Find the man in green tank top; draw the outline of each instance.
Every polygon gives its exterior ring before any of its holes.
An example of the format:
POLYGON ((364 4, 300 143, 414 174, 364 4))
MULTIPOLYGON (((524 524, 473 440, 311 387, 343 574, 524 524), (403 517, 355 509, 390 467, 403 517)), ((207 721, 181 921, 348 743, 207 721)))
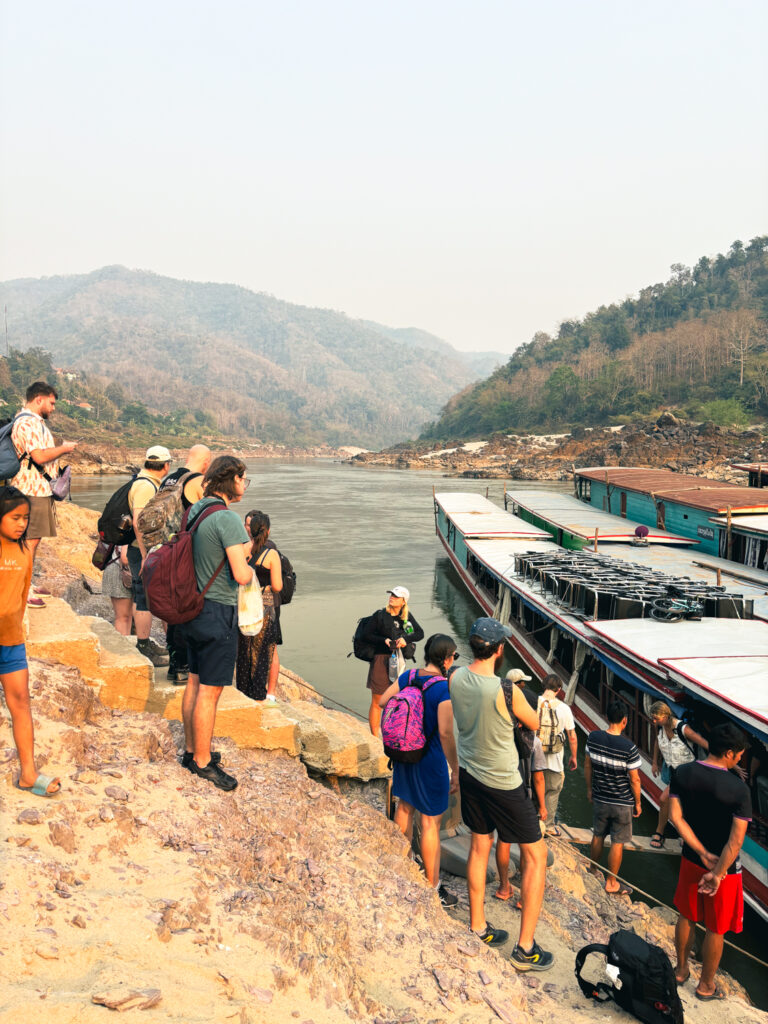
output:
POLYGON ((495 830, 501 842, 518 844, 520 850, 522 911, 519 937, 510 959, 517 971, 547 971, 553 964, 553 955, 543 950, 535 941, 535 931, 543 898, 548 850, 542 838, 537 813, 523 785, 514 737, 515 718, 534 732, 538 727, 537 715, 518 688, 514 688, 512 711, 514 717, 510 716, 496 670, 503 654, 504 642, 512 632, 495 619, 483 617, 473 624, 468 641, 475 657, 472 663, 453 672, 450 682, 451 701, 458 732, 459 780, 463 820, 472 833, 467 872, 470 907, 470 929, 484 942, 494 947, 508 941, 508 933, 487 923, 484 910, 486 872, 495 830))

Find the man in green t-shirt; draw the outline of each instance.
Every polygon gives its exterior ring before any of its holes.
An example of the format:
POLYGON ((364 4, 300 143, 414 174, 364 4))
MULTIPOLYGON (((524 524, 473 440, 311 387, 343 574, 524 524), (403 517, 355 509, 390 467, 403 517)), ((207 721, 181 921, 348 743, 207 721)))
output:
POLYGON ((486 944, 496 946, 508 941, 508 933, 487 923, 484 908, 486 872, 495 830, 502 843, 518 843, 520 852, 522 913, 519 938, 509 959, 518 971, 543 971, 552 968, 554 957, 535 942, 535 931, 543 898, 547 856, 547 849, 541 835, 538 816, 521 778, 514 736, 515 718, 534 732, 538 727, 537 715, 518 688, 513 688, 512 717, 508 709, 496 670, 503 655, 505 641, 512 631, 493 618, 483 617, 473 623, 468 643, 475 657, 471 664, 453 672, 450 682, 451 700, 458 733, 459 783, 463 821, 472 833, 467 875, 470 904, 470 929, 486 944))

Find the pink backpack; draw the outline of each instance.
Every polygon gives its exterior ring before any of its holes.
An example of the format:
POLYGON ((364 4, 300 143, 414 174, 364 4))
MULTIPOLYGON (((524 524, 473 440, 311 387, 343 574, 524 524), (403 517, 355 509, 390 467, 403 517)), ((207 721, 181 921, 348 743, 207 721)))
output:
POLYGON ((444 680, 443 676, 433 676, 422 682, 416 679, 417 670, 410 670, 408 684, 387 702, 382 714, 381 725, 381 734, 385 753, 393 762, 406 763, 415 763, 421 760, 425 755, 430 737, 425 735, 423 694, 433 683, 444 680))

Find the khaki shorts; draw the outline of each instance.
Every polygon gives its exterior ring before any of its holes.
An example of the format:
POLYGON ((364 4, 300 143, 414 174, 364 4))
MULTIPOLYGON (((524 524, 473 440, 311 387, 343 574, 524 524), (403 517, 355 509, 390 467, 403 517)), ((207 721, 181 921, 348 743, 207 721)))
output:
POLYGON ((57 536, 56 522, 53 496, 47 497, 29 497, 30 507, 30 515, 27 533, 28 539, 37 539, 57 536))

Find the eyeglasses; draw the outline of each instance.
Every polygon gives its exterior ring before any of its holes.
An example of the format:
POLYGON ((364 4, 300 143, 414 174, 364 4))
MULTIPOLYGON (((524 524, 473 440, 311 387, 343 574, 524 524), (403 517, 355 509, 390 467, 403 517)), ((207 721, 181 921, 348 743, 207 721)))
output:
POLYGON ((458 660, 460 658, 460 654, 457 650, 456 652, 454 652, 452 657, 454 661, 458 660))
POLYGON ((243 482, 243 487, 244 491, 247 491, 250 485, 251 481, 247 476, 243 475, 243 476, 238 478, 243 482))

